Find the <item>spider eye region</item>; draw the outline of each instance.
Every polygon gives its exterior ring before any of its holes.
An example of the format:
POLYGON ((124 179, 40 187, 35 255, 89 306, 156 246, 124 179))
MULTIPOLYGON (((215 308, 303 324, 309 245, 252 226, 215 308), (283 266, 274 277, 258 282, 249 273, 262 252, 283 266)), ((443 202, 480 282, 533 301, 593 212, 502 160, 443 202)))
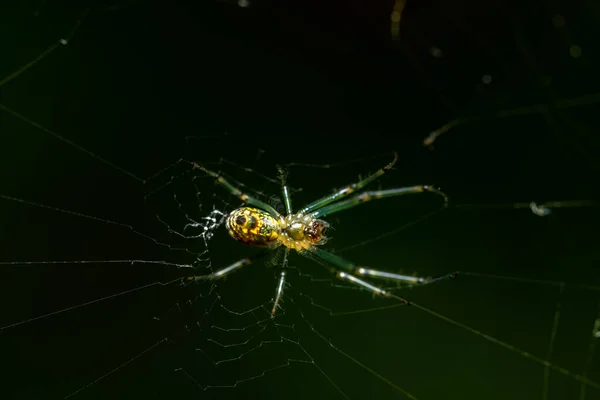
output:
POLYGON ((236 240, 250 245, 262 247, 270 246, 276 243, 280 233, 280 227, 276 219, 268 213, 262 210, 250 207, 242 207, 231 212, 226 221, 226 228, 230 236, 236 240))
POLYGON ((316 219, 311 221, 305 229, 304 232, 308 240, 313 244, 318 245, 326 243, 327 238, 324 234, 325 230, 329 227, 329 223, 322 220, 316 219))

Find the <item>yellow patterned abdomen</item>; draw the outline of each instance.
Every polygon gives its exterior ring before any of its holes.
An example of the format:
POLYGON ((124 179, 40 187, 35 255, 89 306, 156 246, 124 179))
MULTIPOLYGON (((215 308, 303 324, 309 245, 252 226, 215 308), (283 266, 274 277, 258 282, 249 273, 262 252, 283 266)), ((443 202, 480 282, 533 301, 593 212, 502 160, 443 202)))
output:
POLYGON ((265 247, 277 244, 277 240, 280 234, 281 229, 276 219, 268 213, 259 209, 248 207, 242 207, 231 212, 226 221, 226 228, 231 237, 237 240, 250 245, 265 247))

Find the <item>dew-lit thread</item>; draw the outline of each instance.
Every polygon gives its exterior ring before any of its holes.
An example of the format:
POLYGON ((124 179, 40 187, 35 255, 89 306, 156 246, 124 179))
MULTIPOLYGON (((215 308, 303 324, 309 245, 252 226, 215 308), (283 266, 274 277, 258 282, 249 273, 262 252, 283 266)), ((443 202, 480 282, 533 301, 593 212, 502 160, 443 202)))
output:
POLYGON ((111 225, 118 226, 129 229, 132 232, 139 236, 149 240, 160 246, 168 248, 169 250, 178 251, 184 251, 193 255, 198 255, 199 253, 193 252, 186 248, 177 248, 165 243, 160 242, 152 237, 140 232, 136 230, 130 225, 109 220, 98 217, 96 217, 81 213, 47 205, 0 194, 0 198, 25 204, 41 208, 63 213, 111 225))
POLYGON ((539 364, 547 367, 559 372, 564 375, 572 378, 582 383, 584 383, 597 389, 600 389, 600 383, 592 381, 582 375, 574 373, 562 367, 560 367, 550 362, 500 340, 494 337, 488 335, 467 325, 454 320, 418 304, 411 302, 412 306, 463 329, 514 352, 539 364))
MULTIPOLYGON (((558 329, 560 317, 561 309, 561 301, 565 285, 564 283, 560 283, 559 290, 558 298, 556 302, 556 307, 553 322, 553 326, 549 345, 548 350, 546 356, 546 360, 550 360, 552 357, 554 345, 555 340, 558 329)), ((548 396, 548 389, 550 369, 548 366, 544 366, 544 372, 543 395, 543 400, 547 400, 548 396)))
POLYGON ((136 360, 160 345, 161 344, 168 341, 168 338, 164 338, 131 358, 126 361, 114 369, 110 371, 96 379, 92 381, 75 391, 64 397, 63 400, 74 396, 109 376, 136 360))
MULTIPOLYGON (((598 306, 597 318, 595 319, 594 324, 592 330, 591 338, 586 359, 584 365, 582 372, 582 375, 587 378, 587 375, 592 364, 593 357, 595 352, 596 344, 598 337, 598 332, 600 329, 600 300, 598 306)), ((586 393, 586 386, 582 383, 580 390, 580 396, 579 400, 584 400, 586 393)))
POLYGON ((181 278, 178 278, 166 283, 156 282, 139 287, 131 289, 118 293, 107 296, 80 304, 59 310, 35 317, 24 320, 0 327, 0 331, 35 321, 76 309, 117 297, 128 294, 151 287, 159 285, 162 286, 166 286, 171 284, 175 282, 181 281, 181 278))
POLYGON ((80 151, 122 173, 144 184, 144 180, 134 174, 98 155, 88 150, 66 138, 48 129, 17 112, 9 108, 2 104, 0 104, 0 109, 29 124, 52 136, 66 144, 75 148, 80 151))
POLYGON ((332 348, 342 355, 347 358, 385 383, 396 390, 400 392, 407 397, 412 400, 417 400, 417 398, 408 392, 391 381, 364 364, 360 361, 338 347, 333 344, 330 339, 326 338, 322 333, 315 329, 313 325, 309 322, 301 311, 300 312, 301 316, 309 326, 312 331, 332 348))

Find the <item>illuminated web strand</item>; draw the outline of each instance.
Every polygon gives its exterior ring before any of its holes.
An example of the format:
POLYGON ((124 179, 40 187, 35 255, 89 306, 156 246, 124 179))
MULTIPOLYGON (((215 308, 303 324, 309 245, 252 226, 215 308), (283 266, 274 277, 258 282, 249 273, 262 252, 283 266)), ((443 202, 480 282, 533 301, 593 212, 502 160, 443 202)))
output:
MULTIPOLYGON (((278 324, 274 322, 274 318, 271 314, 267 318, 260 320, 254 313, 254 311, 263 310, 266 312, 266 303, 240 313, 231 311, 222 305, 222 308, 235 315, 241 315, 250 314, 256 318, 256 321, 246 326, 239 328, 225 328, 218 326, 211 326, 212 329, 216 329, 226 333, 229 332, 235 332, 246 331, 252 328, 260 327, 260 330, 256 332, 253 336, 243 342, 223 343, 211 338, 206 338, 205 340, 215 344, 222 348, 242 347, 248 344, 256 338, 267 329, 270 322, 279 333, 279 327, 284 327, 296 331, 293 326, 278 324)), ((262 340, 255 346, 241 353, 235 357, 215 361, 210 357, 200 347, 195 349, 201 352, 215 366, 226 363, 237 361, 263 347, 263 346, 278 343, 282 343, 285 338, 283 335, 279 334, 281 340, 262 340)))
MULTIPOLYGON (((229 385, 203 385, 199 382, 183 368, 176 368, 173 372, 180 372, 197 386, 197 387, 203 391, 206 391, 210 389, 222 389, 235 388, 239 385, 247 382, 253 380, 261 378, 270 373, 279 369, 290 367, 294 363, 311 364, 315 365, 313 361, 289 358, 286 363, 273 367, 267 369, 256 375, 247 378, 236 380, 233 384, 229 385)), ((289 339, 283 338, 288 341, 299 346, 303 349, 298 342, 293 341, 289 339)), ((342 392, 345 398, 349 400, 349 398, 342 392)))
MULTIPOLYGON (((244 341, 240 342, 228 343, 222 343, 214 339, 210 338, 206 338, 206 341, 213 343, 220 347, 225 348, 238 347, 247 345, 261 333, 267 329, 267 325, 263 325, 259 331, 248 339, 244 341)), ((232 359, 225 359, 214 362, 216 366, 217 365, 229 362, 233 360, 238 360, 248 354, 263 346, 264 344, 277 343, 282 343, 282 340, 263 340, 256 346, 240 354, 240 356, 232 359)))
POLYGON ((35 317, 24 320, 0 327, 0 332, 6 329, 13 328, 17 326, 47 318, 56 315, 83 307, 128 294, 155 286, 166 286, 178 281, 181 282, 181 278, 178 278, 166 283, 158 282, 151 283, 146 285, 131 289, 125 291, 100 298, 96 299, 80 304, 72 306, 59 310, 35 317))
MULTIPOLYGON (((558 321, 560 317, 560 301, 558 301, 556 308, 550 346, 548 352, 547 359, 543 359, 527 352, 466 325, 421 306, 411 303, 418 308, 494 343, 515 352, 540 364, 545 367, 543 393, 547 394, 547 384, 548 374, 547 370, 552 369, 576 380, 582 384, 581 395, 580 400, 585 396, 585 390, 582 385, 588 385, 600 390, 600 383, 594 382, 587 378, 587 373, 595 347, 600 327, 600 312, 595 322, 592 334, 592 340, 583 373, 577 374, 549 362, 548 359, 552 353, 554 341, 558 327, 558 321)), ((460 275, 466 275, 487 278, 545 285, 559 286, 561 295, 566 283, 562 282, 503 276, 488 274, 465 272, 460 272, 460 275)), ((570 287, 587 290, 600 291, 600 286, 596 285, 582 284, 574 284, 568 283, 570 287)))
MULTIPOLYGON (((322 169, 327 169, 339 167, 348 165, 357 164, 375 159, 388 158, 394 154, 394 152, 387 152, 384 153, 368 156, 358 158, 348 161, 336 162, 338 163, 320 164, 309 163, 295 162, 288 163, 281 165, 285 168, 296 167, 317 168, 322 169)), ((276 183, 280 183, 277 180, 276 183)))
MULTIPOLYGON (((406 306, 406 303, 397 303, 385 306, 374 307, 357 309, 353 310, 338 312, 340 311, 335 311, 328 307, 322 305, 315 301, 314 298, 300 291, 290 284, 286 284, 286 290, 295 290, 296 294, 307 299, 310 305, 321 310, 326 312, 330 316, 336 317, 373 312, 388 310, 406 306)), ((363 290, 359 287, 351 286, 334 285, 330 285, 332 286, 339 287, 345 289, 363 290)), ((326 280, 331 284, 331 277, 326 280)))
MULTIPOLYGON (((218 361, 211 360, 201 348, 195 349, 201 352, 215 365, 225 362, 229 362, 239 360, 246 355, 266 344, 287 342, 296 346, 310 359, 308 360, 302 360, 289 357, 285 363, 274 367, 263 370, 261 373, 247 378, 237 380, 233 383, 228 385, 202 385, 183 368, 178 368, 174 371, 181 372, 197 386, 204 391, 212 389, 234 388, 243 383, 263 377, 268 373, 278 369, 291 366, 292 363, 303 363, 313 365, 326 380, 346 399, 351 400, 348 396, 331 378, 314 360, 308 351, 301 345, 300 341, 290 339, 280 334, 280 341, 261 341, 258 345, 234 358, 218 361)), ((265 308, 261 306, 242 312, 231 311, 237 315, 241 315, 249 313, 259 308, 265 308)), ((280 326, 279 324, 274 324, 275 327, 280 326)), ((274 316, 268 319, 273 320, 274 316)))
MULTIPOLYGON (((144 180, 144 185, 158 178, 169 171, 174 169, 180 165, 188 164, 190 168, 182 172, 171 175, 167 181, 148 192, 144 196, 145 200, 150 197, 172 185, 178 180, 183 178, 188 174, 195 174, 198 169, 194 167, 194 162, 181 158, 176 161, 161 169, 144 180)), ((211 165, 215 164, 217 165, 226 164, 231 165, 247 173, 252 173, 265 181, 265 187, 270 183, 277 183, 280 182, 251 168, 241 166, 222 157, 219 162, 205 162, 202 164, 211 165)), ((268 195, 264 192, 264 188, 260 190, 252 188, 228 174, 221 171, 218 174, 224 177, 231 183, 247 192, 251 192, 258 197, 268 198, 268 195)), ((203 174, 201 175, 195 175, 192 179, 194 186, 196 186, 196 179, 207 177, 210 175, 203 174)), ((290 188, 293 193, 302 191, 302 188, 290 188)))
POLYGON ((130 364, 147 353, 151 351, 163 343, 168 342, 168 338, 164 338, 131 358, 124 362, 116 368, 111 370, 98 378, 92 381, 75 391, 64 397, 64 399, 70 398, 85 390, 95 384, 99 382, 123 368, 130 364))
POLYGON ((600 389, 600 384, 587 378, 586 376, 572 372, 562 367, 556 365, 548 361, 498 339, 462 323, 438 313, 430 309, 415 303, 411 301, 411 305, 427 313, 472 333, 489 341, 516 353, 537 363, 543 366, 554 370, 564 375, 574 379, 583 384, 588 385, 597 389, 600 389))
MULTIPOLYGON (((265 174, 258 172, 254 168, 250 167, 245 167, 225 158, 221 158, 217 164, 225 164, 230 165, 243 171, 255 175, 268 182, 276 185, 280 185, 280 181, 265 174)), ((214 164, 212 163, 205 163, 208 165, 214 164)), ((237 182, 236 185, 241 184, 241 182, 237 182)), ((256 164, 257 159, 254 163, 256 164)))
POLYGON ((222 304, 221 307, 223 309, 229 313, 238 316, 240 316, 253 313, 255 311, 260 309, 264 309, 264 304, 251 308, 247 309, 243 311, 236 311, 229 308, 222 304))
MULTIPOLYGON (((76 32, 85 19, 91 11, 91 8, 87 8, 82 15, 77 21, 75 25, 69 33, 68 35, 51 45, 46 50, 14 72, 10 74, 0 81, 0 88, 9 82, 16 78, 41 61, 56 50, 56 49, 62 45, 67 45, 70 40, 76 32)), ((4 107, 0 103, 0 107, 4 107)))
POLYGON ((340 254, 349 250, 369 244, 377 241, 383 238, 387 237, 392 236, 412 226, 422 222, 436 215, 442 211, 448 208, 445 203, 444 205, 436 210, 430 212, 421 216, 420 217, 400 226, 400 227, 355 244, 336 250, 336 254, 340 254))
POLYGON ((68 139, 48 129, 17 112, 9 108, 2 104, 0 104, 0 109, 29 124, 56 138, 74 148, 107 165, 116 170, 121 172, 138 181, 139 182, 144 183, 145 181, 132 173, 100 156, 90 151, 68 139))
MULTIPOLYGON (((72 147, 109 166, 114 169, 123 173, 139 182, 144 183, 144 180, 130 172, 106 159, 90 151, 66 138, 28 118, 14 110, 0 103, 0 109, 44 132, 72 147)), ((14 72, 10 74, 0 81, 0 88, 14 79, 18 77, 31 68, 36 65, 57 49, 62 45, 67 45, 85 19, 91 11, 91 8, 87 8, 82 15, 77 21, 75 25, 68 35, 51 45, 39 55, 14 72)))
MULTIPOLYGON (((596 343, 600 338, 600 300, 598 306, 597 318, 595 319, 591 334, 591 338, 587 355, 582 372, 582 375, 587 378, 587 375, 592 364, 593 357, 595 352, 596 343)), ((586 393, 586 386, 582 383, 580 390, 580 395, 579 400, 584 400, 586 393)))
POLYGON ((168 181, 148 192, 144 194, 144 199, 147 199, 156 193, 171 185, 176 179, 180 178, 186 174, 192 172, 192 163, 182 158, 170 164, 151 175, 145 179, 144 183, 147 184, 153 181, 167 172, 173 169, 183 163, 187 163, 190 164, 190 169, 176 175, 171 175, 168 181))
MULTIPOLYGON (((535 113, 545 114, 544 111, 550 104, 540 103, 539 104, 497 111, 488 115, 465 117, 454 119, 443 126, 431 132, 423 141, 423 145, 431 148, 438 137, 457 126, 479 122, 488 119, 504 118, 513 116, 534 114, 535 113)), ((590 105, 600 102, 600 92, 566 99, 561 99, 553 102, 552 106, 556 108, 570 108, 585 105, 590 105)))
MULTIPOLYGON (((262 340, 255 346, 245 351, 241 352, 238 356, 226 359, 215 361, 212 362, 215 366, 240 360, 246 356, 253 353, 264 346, 272 344, 283 343, 283 337, 280 337, 280 340, 262 340)), ((222 348, 240 347, 248 344, 257 337, 260 333, 264 332, 267 328, 266 324, 262 329, 253 336, 247 340, 243 342, 234 343, 228 344, 223 344, 209 338, 206 339, 206 341, 213 343, 222 348)))
MULTIPOLYGON (((304 321, 315 334, 337 352, 347 358, 355 364, 363 369, 389 386, 401 393, 408 398, 412 400, 417 400, 416 397, 399 386, 357 359, 335 345, 333 343, 330 339, 326 338, 323 334, 314 327, 306 317, 303 312, 299 309, 299 312, 304 321)), ((291 302, 294 302, 294 298, 290 297, 291 302)))
POLYGON ((552 208, 569 208, 592 207, 596 205, 597 202, 585 200, 574 200, 572 201, 554 201, 546 202, 540 205, 534 202, 483 204, 452 204, 451 202, 446 206, 428 213, 397 228, 363 241, 343 248, 336 251, 336 253, 340 253, 375 242, 382 239, 396 234, 412 226, 422 222, 434 216, 446 208, 450 209, 455 208, 461 208, 465 209, 470 208, 507 208, 520 209, 529 208, 535 214, 539 216, 546 216, 550 214, 552 208))
POLYGON ((0 261, 0 265, 33 265, 56 264, 132 264, 130 265, 139 264, 156 264, 170 266, 175 266, 178 268, 193 268, 193 266, 189 264, 180 264, 157 260, 151 260, 132 259, 128 260, 68 260, 46 261, 0 261))
MULTIPOLYGON (((60 41, 58 41, 53 44, 35 58, 14 72, 10 74, 0 81, 0 88, 7 83, 15 78, 19 76, 33 66, 50 54, 63 44, 64 39, 60 39, 60 41)), ((5 108, 0 103, 0 107, 5 108)), ((6 109, 4 111, 10 111, 6 109)))
POLYGON ((139 236, 149 240, 158 245, 174 251, 183 251, 196 256, 200 254, 193 252, 186 248, 180 248, 174 247, 166 243, 161 242, 150 236, 136 230, 130 225, 114 221, 81 213, 47 205, 0 194, 0 198, 40 208, 54 211, 83 218, 90 220, 121 227, 129 229, 130 231, 139 236))
POLYGON ((544 285, 556 286, 567 285, 574 288, 595 291, 600 291, 600 285, 573 283, 558 281, 543 280, 537 279, 516 277, 482 273, 465 271, 461 271, 458 273, 462 276, 469 276, 501 280, 505 280, 526 283, 530 283, 544 285))
MULTIPOLYGON (((272 317, 267 317, 261 320, 258 320, 251 324, 243 327, 235 328, 225 328, 218 325, 212 325, 211 328, 217 330, 224 332, 239 332, 246 331, 255 327, 256 326, 260 326, 269 322, 271 318, 272 317)), ((263 307, 258 307, 261 308, 263 307)))
MULTIPOLYGON (((229 343, 223 343, 211 338, 205 339, 223 348, 243 346, 247 344, 260 333, 265 330, 268 326, 270 324, 276 328, 279 326, 288 328, 295 330, 293 327, 276 323, 272 315, 268 312, 267 307, 268 302, 243 311, 235 311, 230 309, 224 305, 220 304, 221 309, 232 315, 239 316, 252 315, 256 320, 252 322, 252 323, 242 327, 230 328, 232 327, 227 328, 216 325, 211 325, 210 328, 218 330, 222 332, 236 332, 245 331, 257 327, 261 327, 259 332, 249 339, 243 342, 229 343), (263 319, 259 319, 254 312, 263 310, 267 316, 263 319)), ((253 348, 239 355, 236 359, 240 359, 245 355, 255 350, 264 344, 273 343, 281 343, 282 340, 277 341, 265 340, 253 348)), ((233 359, 228 359, 216 361, 207 356, 207 357, 213 364, 217 365, 221 363, 230 361, 233 359)), ((196 348, 196 350, 205 353, 201 348, 196 348)))
MULTIPOLYGON (((559 296, 556 302, 556 307, 554 316, 550 342, 547 353, 545 359, 550 360, 553 354, 554 344, 556 337, 558 329, 561 311, 562 306, 561 301, 565 285, 564 283, 561 283, 559 287, 559 296)), ((544 366, 544 378, 542 394, 542 399, 547 400, 548 396, 548 390, 550 370, 550 366, 544 366)))
MULTIPOLYGON (((315 334, 320 338, 329 344, 329 346, 348 359, 363 369, 384 382, 410 399, 416 400, 415 396, 400 387, 388 379, 349 354, 333 344, 330 339, 328 339, 314 327, 299 308, 299 312, 303 319, 315 334)), ((384 309, 395 308, 401 306, 405 306, 409 304, 407 301, 393 295, 389 295, 403 302, 390 306, 379 307, 367 309, 355 310, 347 312, 337 313, 332 311, 332 310, 317 303, 309 296, 300 291, 296 290, 298 294, 308 299, 311 305, 328 312, 332 316, 337 316, 348 315, 366 312, 379 311, 384 309)), ((291 302, 294 303, 294 298, 290 297, 291 302)))
MULTIPOLYGON (((266 345, 273 344, 277 344, 286 342, 294 345, 301 349, 309 360, 304 360, 293 358, 288 358, 285 363, 264 370, 260 373, 243 379, 236 379, 234 383, 223 385, 218 385, 202 384, 184 369, 180 368, 175 369, 175 372, 181 372, 199 388, 203 391, 211 389, 217 389, 234 388, 246 382, 260 378, 275 370, 290 366, 294 363, 303 363, 313 365, 344 398, 350 399, 347 395, 325 372, 319 365, 315 363, 314 359, 302 345, 297 341, 279 334, 281 340, 262 340, 255 346, 241 353, 236 357, 220 360, 214 360, 206 354, 202 348, 195 349, 200 352, 215 366, 220 364, 238 361, 253 352, 266 345)), ((267 306, 268 305, 264 304, 244 311, 236 311, 229 309, 223 305, 220 306, 226 311, 237 316, 250 314, 254 315, 254 312, 261 309, 268 313, 267 306)), ((234 347, 243 346, 258 335, 258 333, 245 342, 227 344, 221 343, 209 338, 208 340, 222 347, 234 347)), ((294 326, 287 326, 279 324, 273 322, 276 317, 272 317, 269 313, 269 317, 263 322, 272 322, 274 327, 279 331, 278 327, 285 327, 294 330, 294 326)), ((225 331, 243 331, 248 329, 248 327, 238 328, 224 328, 218 327, 218 329, 225 331)), ((256 322, 248 326, 252 327, 262 322, 260 319, 256 322)), ((266 329, 266 324, 261 330, 266 329)))
MULTIPOLYGON (((165 261, 149 260, 132 259, 130 260, 82 260, 40 261, 0 261, 0 265, 46 265, 67 264, 71 265, 76 264, 121 264, 125 263, 132 264, 154 264, 170 266, 175 266, 178 268, 193 268, 193 265, 185 264, 170 263, 165 261)), ((162 243, 151 237, 135 230, 132 226, 80 213, 49 206, 20 199, 8 196, 0 195, 1 198, 56 211, 105 223, 127 228, 138 235, 151 240, 156 244, 165 246, 171 250, 183 250, 196 256, 198 261, 207 251, 198 254, 187 249, 175 248, 167 244, 162 243)), ((181 277, 167 283, 157 282, 147 285, 104 297, 32 318, 17 322, 0 328, 2 330, 38 320, 69 311, 92 304, 120 296, 157 285, 165 286, 178 281, 182 282, 181 277)))

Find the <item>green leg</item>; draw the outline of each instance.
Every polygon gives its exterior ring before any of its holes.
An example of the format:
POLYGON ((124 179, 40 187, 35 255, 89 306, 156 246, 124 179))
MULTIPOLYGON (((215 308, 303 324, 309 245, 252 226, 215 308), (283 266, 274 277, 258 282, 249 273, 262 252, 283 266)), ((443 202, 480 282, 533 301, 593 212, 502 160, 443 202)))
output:
POLYGON ((241 199, 245 203, 257 207, 266 211, 274 217, 279 219, 281 216, 272 206, 253 197, 244 193, 239 189, 230 183, 224 178, 217 173, 207 169, 204 167, 193 162, 193 167, 202 171, 215 178, 216 178, 216 182, 222 186, 232 194, 237 197, 241 199))
POLYGON ((302 214, 306 214, 311 212, 333 202, 341 199, 361 189, 381 176, 391 170, 397 161, 398 157, 397 153, 394 153, 394 160, 387 165, 366 178, 356 183, 347 186, 330 195, 321 198, 301 209, 298 213, 302 214))
POLYGON ((288 215, 292 214, 291 197, 286 181, 287 175, 287 170, 286 170, 282 167, 278 165, 277 168, 281 178, 282 194, 284 201, 286 212, 287 216, 288 215))
POLYGON ((373 285, 359 278, 361 276, 373 279, 378 279, 397 282, 400 281, 405 282, 410 285, 421 284, 428 284, 448 279, 453 278, 458 274, 457 272, 445 275, 434 279, 409 276, 381 271, 359 266, 336 255, 316 247, 310 250, 309 254, 313 254, 320 259, 336 267, 332 271, 339 278, 360 286, 378 295, 395 298, 408 304, 408 301, 401 298, 388 291, 373 285))
POLYGON ((429 185, 419 185, 417 186, 391 189, 376 191, 363 192, 349 199, 338 202, 318 209, 310 215, 314 218, 318 218, 351 208, 366 202, 373 200, 409 194, 413 194, 427 192, 435 193, 443 197, 444 201, 444 207, 446 207, 448 203, 448 198, 443 192, 429 185))
POLYGON ((198 275, 188 276, 186 279, 189 281, 207 281, 217 280, 225 277, 233 273, 239 269, 245 266, 253 263, 267 256, 271 252, 268 250, 259 253, 253 256, 249 257, 245 257, 233 263, 226 267, 214 272, 210 274, 202 275, 198 275))
POLYGON ((216 280, 223 278, 231 273, 232 273, 244 266, 250 264, 253 260, 249 258, 243 258, 222 269, 210 274, 204 275, 196 275, 187 277, 187 281, 191 281, 216 280))
POLYGON ((287 270, 288 261, 288 257, 290 249, 289 248, 285 248, 282 264, 282 268, 278 282, 275 296, 271 313, 272 317, 275 315, 279 306, 283 293, 287 270))

